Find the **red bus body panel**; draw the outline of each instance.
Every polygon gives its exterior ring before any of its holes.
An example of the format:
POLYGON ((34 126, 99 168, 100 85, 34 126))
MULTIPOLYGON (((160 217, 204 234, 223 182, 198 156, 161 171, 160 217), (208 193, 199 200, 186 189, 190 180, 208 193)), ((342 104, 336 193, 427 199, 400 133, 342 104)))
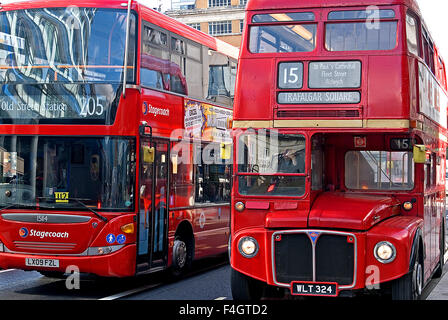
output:
MULTIPOLYGON (((328 1, 314 0, 298 2, 287 0, 274 1, 264 0, 249 0, 247 7, 238 71, 234 118, 235 164, 241 135, 275 130, 282 134, 300 134, 305 137, 307 154, 305 166, 306 182, 304 195, 300 197, 288 197, 263 195, 249 196, 239 193, 238 178, 250 174, 239 171, 238 165, 234 165, 235 179, 232 196, 232 225, 231 267, 237 271, 271 285, 290 289, 290 284, 276 281, 275 261, 278 257, 274 251, 276 241, 282 241, 283 234, 308 234, 312 232, 354 236, 355 242, 354 283, 338 287, 340 291, 349 290, 365 290, 369 285, 380 284, 400 278, 409 272, 412 249, 417 240, 422 242, 424 259, 424 283, 428 282, 440 260, 441 229, 444 225, 445 209, 445 166, 447 139, 446 119, 432 119, 422 108, 423 103, 436 100, 430 93, 422 94, 422 77, 429 73, 428 82, 440 96, 447 96, 447 86, 443 60, 435 52, 434 63, 442 69, 433 74, 423 58, 408 52, 406 36, 406 14, 411 11, 425 27, 416 0, 386 0, 372 1, 362 0, 328 1), (414 163, 414 185, 408 190, 353 190, 346 186, 345 157, 348 151, 389 150, 391 138, 415 137, 415 143, 426 147, 428 163, 414 163), (325 24, 341 22, 328 20, 329 12, 341 10, 364 10, 371 5, 394 11, 398 27, 396 45, 392 50, 330 51, 325 48, 325 24), (280 104, 277 99, 279 92, 301 92, 326 90, 309 88, 309 62, 360 61, 361 67, 360 103, 347 104, 280 104), (252 53, 249 49, 251 26, 286 24, 283 20, 264 22, 251 22, 254 15, 285 14, 294 12, 313 12, 316 20, 303 22, 288 22, 288 24, 317 24, 316 48, 309 52, 252 53), (280 89, 277 85, 280 62, 303 62, 302 89, 280 89), (312 141, 320 145, 324 153, 322 186, 313 191, 310 185, 312 180, 311 164, 312 141), (382 264, 374 257, 374 248, 380 241, 388 241, 395 246, 397 254, 392 263, 382 264), (239 252, 238 241, 245 237, 255 238, 259 245, 257 254, 250 259, 239 252), (430 157, 435 160, 437 169, 428 169, 430 157), (236 211, 235 204, 241 202, 245 205, 243 211, 236 211), (405 211, 402 206, 406 202, 412 202, 412 209, 405 211), (365 141, 365 146, 356 146, 356 138, 365 141), (379 269, 379 276, 373 271, 379 269)), ((433 107, 441 112, 447 110, 446 99, 440 99, 444 104, 433 107)), ((288 254, 299 255, 291 247, 288 254)), ((327 91, 337 90, 329 87, 327 91)))
MULTIPOLYGON (((88 222, 76 224, 46 224, 6 221, 0 217, 0 240, 11 252, 0 252, 0 268, 12 268, 64 272, 67 266, 76 264, 82 272, 109 277, 125 277, 137 274, 138 196, 136 191, 135 211, 125 213, 100 211, 109 220, 106 224, 88 211, 56 211, 4 210, 0 214, 13 213, 82 215, 91 217, 88 222), (134 232, 126 235, 126 241, 121 249, 110 254, 99 256, 85 256, 81 255, 89 248, 110 246, 106 240, 108 234, 123 234, 121 227, 128 224, 134 224, 134 232), (41 250, 40 239, 26 239, 38 243, 34 248, 29 244, 25 244, 19 233, 20 228, 34 229, 45 232, 66 232, 70 235, 63 239, 51 239, 51 244, 41 250), (58 259, 60 263, 60 268, 38 268, 25 266, 25 258, 58 259)), ((111 136, 134 137, 137 146, 140 141, 140 125, 144 122, 153 128, 152 135, 169 141, 173 131, 184 129, 185 104, 187 97, 167 92, 154 90, 140 86, 140 73, 136 72, 136 85, 128 85, 125 99, 121 96, 118 106, 115 121, 112 125, 10 125, 4 124, 0 125, 0 135, 75 136, 89 136, 96 137, 111 136), (169 109, 169 120, 144 110, 145 102, 156 108, 169 109)), ((194 258, 201 258, 226 253, 229 234, 230 210, 228 202, 208 209, 198 208, 168 211, 167 237, 166 268, 172 265, 174 238, 179 226, 183 223, 188 223, 194 232, 195 244, 194 258), (205 214, 205 222, 200 216, 205 214)), ((138 14, 138 37, 136 70, 140 70, 140 66, 150 65, 160 69, 169 69, 169 74, 180 75, 181 71, 173 64, 168 64, 154 57, 141 56, 140 36, 142 18, 166 30, 174 32, 234 59, 238 59, 238 49, 206 34, 197 31, 167 16, 146 7, 133 0, 131 9, 138 14)), ((36 8, 50 8, 67 7, 67 1, 27 1, 7 4, 2 4, 0 12, 36 8)), ((71 6, 84 7, 126 9, 123 5, 123 1, 72 1, 71 6)), ((172 202, 176 203, 175 207, 191 207, 190 201, 193 196, 193 189, 189 189, 187 197, 171 192, 172 202)), ((137 165, 134 190, 138 190, 139 165, 137 165)), ((141 156, 137 147, 136 163, 140 164, 141 156)), ((142 272, 153 272, 148 268, 142 272)), ((155 202, 160 204, 160 199, 155 202)))

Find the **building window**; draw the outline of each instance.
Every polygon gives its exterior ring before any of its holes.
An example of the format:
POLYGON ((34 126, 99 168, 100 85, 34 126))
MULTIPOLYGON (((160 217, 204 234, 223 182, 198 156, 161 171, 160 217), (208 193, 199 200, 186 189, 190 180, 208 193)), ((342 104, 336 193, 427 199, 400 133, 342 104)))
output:
POLYGON ((209 34, 212 35, 218 35, 231 34, 232 32, 232 25, 231 21, 220 21, 218 22, 209 22, 209 34))
POLYGON ((172 10, 187 10, 194 9, 195 7, 195 0, 171 0, 172 10))
POLYGON ((240 20, 240 31, 242 34, 244 27, 244 20, 240 20))
POLYGON ((246 5, 247 4, 247 0, 240 0, 240 5, 246 5))
POLYGON ((200 23, 192 23, 190 24, 186 24, 189 26, 195 29, 200 31, 201 30, 200 23))
POLYGON ((208 0, 208 3, 209 7, 215 7, 230 6, 231 4, 231 0, 208 0))

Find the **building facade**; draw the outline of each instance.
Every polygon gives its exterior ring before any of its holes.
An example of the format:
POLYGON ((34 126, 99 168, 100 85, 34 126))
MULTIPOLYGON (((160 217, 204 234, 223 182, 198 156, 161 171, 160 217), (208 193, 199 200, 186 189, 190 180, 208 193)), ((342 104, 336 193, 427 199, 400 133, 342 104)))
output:
POLYGON ((172 9, 166 12, 166 14, 198 30, 216 37, 236 47, 240 47, 242 30, 244 23, 244 12, 247 0, 198 0, 194 1, 190 0, 172 0, 172 9))

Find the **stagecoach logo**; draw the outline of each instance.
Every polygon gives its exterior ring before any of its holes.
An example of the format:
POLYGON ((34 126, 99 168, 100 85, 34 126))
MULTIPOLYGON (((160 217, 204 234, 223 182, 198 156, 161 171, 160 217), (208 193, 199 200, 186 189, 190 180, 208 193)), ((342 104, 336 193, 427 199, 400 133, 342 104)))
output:
POLYGON ((314 244, 319 236, 321 234, 318 232, 312 231, 314 232, 309 232, 308 234, 313 243, 314 244))
POLYGON ((28 236, 29 232, 27 228, 23 227, 20 229, 19 230, 19 234, 22 238, 26 238, 28 236))
POLYGON ((32 237, 36 237, 41 239, 48 238, 69 238, 69 233, 67 232, 60 232, 46 231, 42 231, 31 229, 30 232, 27 228, 23 227, 19 229, 19 233, 20 237, 25 238, 29 236, 32 237))
POLYGON ((155 118, 156 117, 159 115, 169 117, 170 115, 170 110, 167 108, 158 108, 154 107, 146 102, 144 102, 142 107, 142 111, 144 115, 152 114, 155 118))

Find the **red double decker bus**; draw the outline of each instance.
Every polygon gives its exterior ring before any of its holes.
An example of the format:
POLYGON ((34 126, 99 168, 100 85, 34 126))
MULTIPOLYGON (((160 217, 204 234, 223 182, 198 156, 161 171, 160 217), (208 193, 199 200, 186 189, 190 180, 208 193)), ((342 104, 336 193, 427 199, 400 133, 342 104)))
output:
POLYGON ((226 253, 229 236, 231 168, 226 159, 231 125, 238 50, 228 45, 134 1, 73 1, 70 6, 61 1, 30 1, 4 5, 0 9, 0 267, 39 271, 45 275, 60 275, 70 266, 76 266, 82 272, 103 276, 122 277, 157 271, 170 267, 179 274, 190 266, 193 259, 226 253))
POLYGON ((232 206, 232 242, 231 246, 232 292, 235 299, 257 299, 266 294, 345 296, 376 289, 397 299, 415 299, 421 297, 422 290, 432 277, 441 275, 444 262, 445 239, 445 167, 447 140, 447 86, 445 65, 431 37, 414 0, 352 0, 343 2, 335 0, 284 1, 249 0, 239 63, 234 114, 235 148, 234 184, 232 206))

